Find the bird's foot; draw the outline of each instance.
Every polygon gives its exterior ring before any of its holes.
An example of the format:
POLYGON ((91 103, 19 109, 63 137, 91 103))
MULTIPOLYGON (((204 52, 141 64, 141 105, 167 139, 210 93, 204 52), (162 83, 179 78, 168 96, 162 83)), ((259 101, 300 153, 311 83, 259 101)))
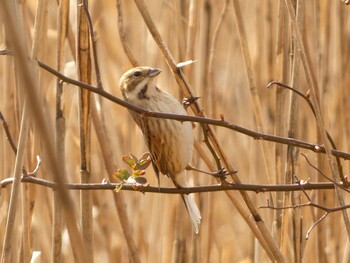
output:
POLYGON ((189 98, 184 98, 182 101, 182 105, 183 105, 185 109, 201 97, 193 96, 189 98))

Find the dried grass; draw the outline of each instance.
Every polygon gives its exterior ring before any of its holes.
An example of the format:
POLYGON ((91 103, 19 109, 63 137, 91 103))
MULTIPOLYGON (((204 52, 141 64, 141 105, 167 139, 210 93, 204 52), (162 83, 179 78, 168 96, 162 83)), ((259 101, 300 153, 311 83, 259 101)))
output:
MULTIPOLYGON (((0 208, 0 246, 7 244, 8 250, 2 249, 2 262, 28 262, 34 251, 41 251, 40 262, 70 262, 81 260, 87 262, 190 262, 268 262, 271 257, 279 258, 267 240, 269 234, 287 262, 347 262, 349 258, 349 247, 346 228, 341 212, 333 213, 312 230, 309 240, 305 239, 306 231, 325 212, 308 207, 285 210, 257 209, 270 233, 252 232, 245 221, 255 224, 238 192, 203 193, 196 195, 203 219, 199 236, 194 236, 191 225, 179 196, 125 191, 118 193, 100 190, 91 192, 92 208, 80 200, 83 196, 77 191, 53 191, 41 186, 14 183, 1 189, 0 208), (15 205, 10 205, 10 195, 13 188, 18 200, 12 199, 15 205), (125 217, 116 211, 122 211, 123 201, 127 205, 125 217), (83 220, 85 226, 84 237, 79 234, 83 220), (257 234, 268 243, 264 244, 256 241, 257 234), (5 222, 12 217, 13 229, 5 222), (89 245, 89 254, 83 249, 89 245), (89 232, 90 222, 92 226, 90 237, 89 232), (60 203, 69 199, 71 203, 60 203)), ((197 62, 185 67, 184 72, 208 117, 217 118, 222 113, 227 121, 255 130, 288 137, 288 126, 292 127, 295 137, 305 141, 322 143, 317 122, 307 104, 282 88, 265 89, 270 80, 279 80, 292 85, 304 94, 311 88, 300 57, 300 51, 284 1, 233 1, 188 1, 148 0, 147 4, 150 14, 166 45, 177 63, 191 59, 197 62), (242 34, 237 28, 237 6, 238 2, 247 41, 241 50, 242 34)), ((65 124, 56 123, 56 77, 31 64, 31 73, 43 119, 38 120, 34 110, 24 110, 25 100, 24 91, 29 84, 23 77, 27 64, 19 65, 11 55, 2 55, 0 59, 0 110, 6 119, 14 141, 20 147, 17 161, 7 140, 4 129, 0 129, 0 180, 17 175, 22 162, 29 172, 35 168, 37 154, 41 155, 42 165, 37 176, 49 180, 57 180, 57 175, 64 175, 61 179, 70 182, 82 182, 79 122, 79 88, 63 83, 62 109, 65 124), (59 172, 54 170, 50 160, 53 156, 48 144, 54 142, 56 135, 58 139, 56 146, 59 172), (20 126, 22 117, 28 122, 27 143, 20 145, 20 131, 25 132, 25 125, 20 126), (51 126, 50 139, 43 136, 41 121, 51 126)), ((317 84, 317 93, 325 127, 332 136, 340 150, 349 152, 350 142, 346 139, 349 133, 350 41, 350 9, 340 1, 299 1, 299 5, 298 24, 317 84)), ((118 82, 122 73, 136 63, 158 67, 163 71, 159 78, 159 85, 181 99, 183 93, 180 89, 133 1, 122 1, 124 30, 130 50, 136 60, 130 64, 120 40, 118 30, 118 14, 115 1, 88 1, 95 33, 99 66, 103 89, 121 98, 118 82)), ((277 145, 271 142, 260 142, 244 135, 226 129, 215 127, 216 136, 241 182, 258 184, 291 183, 294 174, 301 180, 319 181, 324 180, 305 160, 288 154, 286 145, 277 145)), ((77 19, 77 5, 71 0, 68 21, 67 40, 58 21, 58 7, 56 2, 40 0, 20 2, 6 0, 17 8, 16 27, 23 29, 25 53, 57 69, 57 50, 61 47, 60 70, 66 75, 77 78, 77 69, 71 62, 76 57, 77 19), (43 13, 37 12, 38 2, 42 8, 43 13)), ((106 100, 95 97, 103 109, 102 114, 92 106, 91 149, 87 154, 90 182, 98 182, 110 177, 113 169, 124 167, 120 157, 130 152, 139 157, 146 150, 141 133, 132 121, 127 110, 106 100), (101 130, 105 129, 108 139, 101 142, 101 130)), ((265 205, 268 198, 276 207, 307 202, 302 192, 292 193, 247 193, 255 207, 265 205)), ((198 144, 192 162, 197 168, 213 169, 215 163, 204 143, 200 126, 196 125, 195 132, 198 144), (209 163, 199 156, 209 156, 209 163)), ((334 190, 309 191, 314 202, 329 207, 337 207, 339 199, 334 190)), ((0 49, 12 49, 6 16, 1 10, 0 49)), ((325 173, 331 174, 327 157, 304 150, 300 150, 325 173)), ((195 185, 215 183, 215 179, 190 171, 189 175, 195 185)), ((158 184, 151 168, 147 169, 147 179, 152 186, 158 184)), ((161 186, 171 186, 171 181, 162 176, 161 186)), ((342 161, 345 175, 349 170, 348 162, 342 161)), ((348 193, 342 192, 346 205, 349 200, 348 193)), ((28 108, 34 108, 30 103, 33 94, 29 94, 28 108)), ((92 74, 92 85, 96 80, 96 75, 92 74)))

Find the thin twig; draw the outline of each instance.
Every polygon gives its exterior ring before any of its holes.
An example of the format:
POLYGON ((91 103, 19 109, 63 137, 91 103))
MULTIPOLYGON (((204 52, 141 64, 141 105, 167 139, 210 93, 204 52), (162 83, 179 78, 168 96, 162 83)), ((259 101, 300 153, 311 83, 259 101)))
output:
POLYGON ((319 173, 325 178, 329 181, 331 182, 345 191, 349 192, 350 194, 350 190, 347 187, 349 184, 348 180, 344 185, 344 182, 340 183, 336 182, 331 178, 326 175, 318 168, 310 162, 310 161, 305 154, 301 153, 302 156, 306 159, 307 163, 319 173))
POLYGON ((0 55, 9 55, 13 56, 14 54, 15 53, 11 50, 7 49, 2 49, 4 50, 0 50, 0 55))
POLYGON ((305 239, 308 240, 311 232, 314 228, 315 227, 324 219, 326 218, 326 217, 329 213, 327 212, 322 216, 313 224, 312 225, 308 230, 306 234, 306 235, 305 239))

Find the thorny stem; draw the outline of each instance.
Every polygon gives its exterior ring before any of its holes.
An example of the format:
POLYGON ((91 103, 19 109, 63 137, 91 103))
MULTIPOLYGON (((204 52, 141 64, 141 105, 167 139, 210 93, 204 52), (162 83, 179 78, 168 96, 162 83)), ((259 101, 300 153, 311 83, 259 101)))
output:
MULTIPOLYGON (((334 183, 312 183, 308 182, 303 184, 266 185, 244 184, 219 184, 199 186, 172 188, 154 186, 144 185, 137 186, 130 184, 123 184, 121 190, 145 193, 177 194, 186 194, 204 192, 233 191, 249 191, 257 193, 274 192, 279 192, 315 190, 334 190, 334 183)), ((104 183, 65 183, 63 186, 68 190, 114 190, 121 185, 119 183, 104 183)), ((30 183, 50 188, 54 190, 58 188, 58 184, 54 182, 24 174, 21 179, 21 183, 30 183)), ((9 177, 0 181, 0 190, 8 185, 13 183, 14 177, 9 177)), ((38 171, 35 169, 30 175, 34 174, 38 171)), ((291 206, 286 208, 292 208, 291 206)))
MULTIPOLYGON (((209 124, 218 126, 233 130, 251 137, 258 140, 264 140, 279 143, 290 145, 310 150, 317 153, 325 153, 325 149, 323 145, 313 144, 292 138, 288 138, 266 134, 250 130, 221 119, 220 120, 197 116, 181 115, 157 112, 153 112, 145 110, 118 98, 107 92, 94 86, 69 78, 42 62, 37 61, 38 65, 59 78, 63 81, 88 90, 97 94, 123 107, 148 117, 177 120, 180 121, 186 121, 209 124)), ((332 155, 348 160, 350 160, 350 153, 344 152, 338 150, 332 149, 332 155)))
MULTIPOLYGON (((293 191, 302 190, 300 191, 319 189, 334 189, 334 182, 330 183, 310 183, 302 184, 298 180, 298 184, 290 185, 263 185, 241 184, 233 184, 229 183, 214 185, 193 187, 171 188, 165 188, 146 186, 140 186, 136 189, 134 185, 124 184, 121 189, 126 190, 139 191, 144 193, 147 192, 159 193, 178 194, 178 193, 185 194, 200 192, 225 191, 230 190, 236 190, 253 191, 257 193, 275 191, 293 191)), ((40 185, 55 189, 59 186, 57 183, 34 177, 40 168, 41 160, 39 156, 37 158, 37 165, 33 172, 27 173, 24 169, 21 181, 27 183, 31 183, 40 185)), ((94 183, 86 184, 72 184, 66 183, 65 188, 73 190, 114 190, 121 183, 114 184, 108 183, 92 184, 94 183)), ((3 126, 9 142, 13 141, 5 120, 1 112, 0 113, 0 119, 3 123, 3 126)), ((14 178, 6 178, 0 182, 0 189, 13 182, 14 178)), ((12 151, 16 151, 16 147, 14 147, 12 151)))

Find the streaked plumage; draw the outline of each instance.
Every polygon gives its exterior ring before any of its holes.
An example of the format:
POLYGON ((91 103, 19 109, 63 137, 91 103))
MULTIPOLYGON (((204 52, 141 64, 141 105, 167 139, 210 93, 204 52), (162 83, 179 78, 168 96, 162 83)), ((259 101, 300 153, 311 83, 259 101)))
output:
MULTIPOLYGON (((176 187, 186 186, 186 182, 184 174, 186 166, 190 161, 192 155, 194 139, 191 122, 182 122, 171 120, 152 118, 143 118, 137 113, 130 111, 132 117, 142 131, 148 148, 151 154, 156 174, 160 172, 170 177, 176 187)), ((131 69, 124 73, 120 80, 120 87, 125 100, 137 106, 145 109, 151 111, 179 114, 183 115, 187 114, 183 107, 173 96, 157 87, 155 81, 155 77, 161 72, 159 69, 148 67, 137 67, 131 69)), ((198 233, 198 229, 201 217, 198 209, 192 197, 188 195, 181 195, 184 201, 191 218, 196 233, 198 233)))

